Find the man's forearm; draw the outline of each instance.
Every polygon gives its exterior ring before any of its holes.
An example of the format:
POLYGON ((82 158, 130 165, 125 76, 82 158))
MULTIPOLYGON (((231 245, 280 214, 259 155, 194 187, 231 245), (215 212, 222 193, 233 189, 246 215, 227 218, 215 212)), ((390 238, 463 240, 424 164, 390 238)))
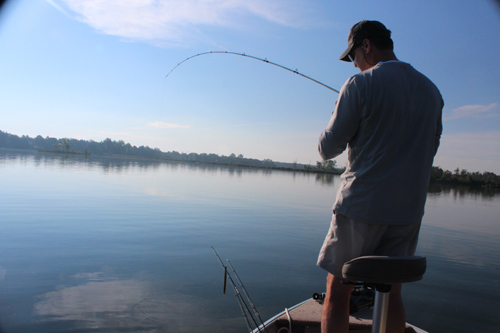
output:
POLYGON ((319 153, 323 160, 331 159, 341 154, 346 148, 347 144, 345 143, 337 143, 332 132, 325 130, 321 135, 319 140, 318 149, 319 153))

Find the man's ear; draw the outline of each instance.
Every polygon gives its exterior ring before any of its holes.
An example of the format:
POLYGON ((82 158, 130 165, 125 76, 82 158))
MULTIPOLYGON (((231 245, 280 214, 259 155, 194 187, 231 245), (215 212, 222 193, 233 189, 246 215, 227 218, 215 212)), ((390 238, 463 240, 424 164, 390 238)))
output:
POLYGON ((362 44, 362 48, 363 48, 365 53, 369 53, 371 50, 371 43, 369 39, 364 39, 362 44))

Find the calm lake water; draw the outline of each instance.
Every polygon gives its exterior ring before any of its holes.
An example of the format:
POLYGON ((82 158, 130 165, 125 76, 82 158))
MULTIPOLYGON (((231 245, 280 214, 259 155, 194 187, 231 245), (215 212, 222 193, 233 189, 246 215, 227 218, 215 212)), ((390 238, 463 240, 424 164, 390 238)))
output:
MULTIPOLYGON (((324 289, 326 273, 315 266, 317 255, 330 223, 332 206, 340 179, 334 176, 205 165, 112 158, 47 155, 31 152, 0 150, 0 332, 246 332, 246 327, 235 298, 230 291, 222 297, 223 271, 211 248, 215 247, 223 259, 230 259, 262 315, 266 319, 324 289)), ((417 254, 428 257, 428 268, 424 280, 404 286, 408 321, 430 332, 495 332, 500 326, 500 192, 435 186, 430 188, 417 254)))

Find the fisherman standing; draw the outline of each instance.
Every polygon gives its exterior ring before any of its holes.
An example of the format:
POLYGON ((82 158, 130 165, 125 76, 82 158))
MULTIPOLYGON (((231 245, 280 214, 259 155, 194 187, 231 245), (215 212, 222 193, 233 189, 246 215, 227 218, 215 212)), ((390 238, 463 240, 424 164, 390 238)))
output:
MULTIPOLYGON (((391 33, 381 22, 364 20, 354 25, 348 34, 348 47, 340 57, 342 61, 352 62, 362 72, 349 78, 342 88, 329 124, 319 138, 319 152, 324 161, 336 157, 348 147, 348 164, 333 207, 333 216, 330 228, 319 255, 318 266, 328 271, 326 296, 323 307, 322 333, 348 332, 349 312, 349 300, 354 285, 342 284, 342 265, 353 258, 367 255, 412 256, 416 249, 433 159, 437 151, 442 131, 442 109, 444 104, 440 92, 430 80, 407 63, 398 60, 394 54, 391 33)), ((406 320, 401 295, 401 284, 394 284, 390 294, 387 333, 403 332, 406 320)))

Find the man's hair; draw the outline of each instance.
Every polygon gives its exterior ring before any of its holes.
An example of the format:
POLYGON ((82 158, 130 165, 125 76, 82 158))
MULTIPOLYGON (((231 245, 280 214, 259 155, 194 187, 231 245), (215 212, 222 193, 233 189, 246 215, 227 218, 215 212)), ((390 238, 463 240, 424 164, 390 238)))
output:
POLYGON ((381 50, 391 50, 391 52, 394 48, 394 44, 392 39, 390 36, 391 33, 390 30, 386 30, 388 31, 388 35, 379 35, 368 37, 366 37, 377 48, 381 50))

